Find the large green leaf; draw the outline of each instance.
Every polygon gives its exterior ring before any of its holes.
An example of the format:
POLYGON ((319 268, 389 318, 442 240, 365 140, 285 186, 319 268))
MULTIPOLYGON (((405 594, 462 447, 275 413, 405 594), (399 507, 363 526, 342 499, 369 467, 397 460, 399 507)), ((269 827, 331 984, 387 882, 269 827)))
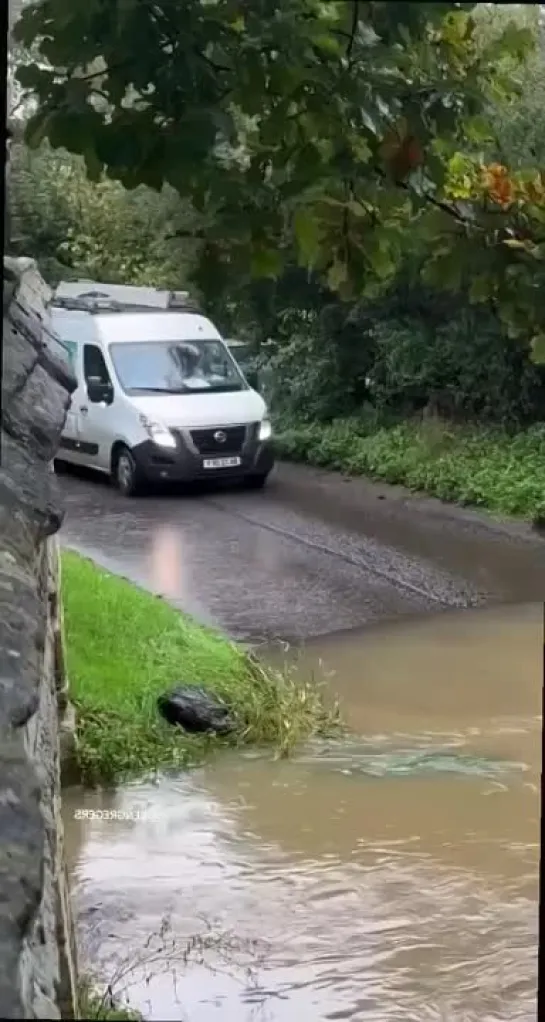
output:
POLYGON ((282 268, 283 262, 281 253, 270 249, 262 248, 256 248, 253 253, 251 263, 251 274, 257 278, 270 278, 274 279, 279 276, 282 268))
POLYGON ((531 350, 534 363, 541 365, 545 364, 545 334, 541 334, 534 337, 532 340, 531 350))
POLYGON ((294 233, 302 264, 302 265, 312 268, 316 263, 320 253, 322 232, 315 211, 303 207, 296 210, 294 217, 294 233))

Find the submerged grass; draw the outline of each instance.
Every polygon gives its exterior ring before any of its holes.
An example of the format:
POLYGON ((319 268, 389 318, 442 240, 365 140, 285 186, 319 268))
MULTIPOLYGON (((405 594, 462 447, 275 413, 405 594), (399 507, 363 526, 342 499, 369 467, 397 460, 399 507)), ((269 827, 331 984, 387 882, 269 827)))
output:
POLYGON ((79 1018, 99 1022, 142 1022, 143 1015, 118 1001, 109 987, 105 992, 99 993, 96 987, 90 981, 84 980, 79 984, 78 996, 79 1018))
POLYGON ((156 709, 157 695, 179 683, 194 683, 213 691, 228 705, 237 723, 236 734, 229 741, 272 745, 283 756, 303 738, 329 733, 338 726, 338 707, 327 707, 322 686, 300 680, 293 673, 265 668, 245 650, 213 630, 203 627, 166 603, 73 552, 63 552, 62 565, 68 673, 78 721, 78 757, 82 778, 87 784, 110 783, 162 769, 175 769, 201 761, 204 755, 228 741, 190 735, 163 722, 156 709))
POLYGON ((545 517, 545 425, 537 425, 513 435, 500 430, 454 425, 437 420, 409 421, 382 429, 357 418, 327 424, 280 424, 276 440, 277 453, 286 459, 402 485, 448 502, 479 507, 495 513, 521 517, 540 525, 545 517))
POLYGON ((173 931, 169 916, 163 918, 159 928, 150 934, 142 944, 132 947, 127 955, 112 962, 112 970, 106 983, 91 975, 82 976, 79 984, 78 997, 81 1018, 111 1022, 143 1022, 143 1015, 131 1006, 131 995, 136 988, 145 989, 154 979, 167 976, 171 977, 173 1001, 182 1008, 178 987, 182 987, 185 972, 190 965, 208 969, 214 973, 222 972, 232 980, 241 982, 246 990, 250 987, 263 989, 259 981, 259 974, 266 962, 267 946, 263 940, 243 940, 234 932, 225 931, 203 919, 204 931, 185 939, 179 939, 173 931))

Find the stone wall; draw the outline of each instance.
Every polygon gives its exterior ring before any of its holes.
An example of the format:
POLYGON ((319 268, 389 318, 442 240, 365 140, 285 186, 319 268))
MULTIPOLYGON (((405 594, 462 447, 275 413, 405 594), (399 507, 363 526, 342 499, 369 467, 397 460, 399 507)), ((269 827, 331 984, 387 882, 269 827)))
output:
POLYGON ((58 546, 56 535, 64 516, 52 465, 75 384, 61 343, 45 328, 47 289, 30 260, 4 260, 3 305, 4 341, 0 467, 0 1013, 7 1019, 52 1019, 77 1017, 75 944, 64 855, 60 775, 60 739, 69 712, 64 675, 58 546))

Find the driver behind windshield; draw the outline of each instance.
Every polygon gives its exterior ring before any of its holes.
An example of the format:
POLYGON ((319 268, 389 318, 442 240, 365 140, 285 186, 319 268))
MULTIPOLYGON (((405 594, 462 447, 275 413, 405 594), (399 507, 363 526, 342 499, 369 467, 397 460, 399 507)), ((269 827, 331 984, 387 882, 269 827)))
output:
POLYGON ((202 353, 196 345, 189 343, 178 344, 173 348, 173 352, 180 367, 182 375, 183 382, 185 386, 198 388, 209 387, 210 383, 207 379, 203 371, 202 364, 202 353))

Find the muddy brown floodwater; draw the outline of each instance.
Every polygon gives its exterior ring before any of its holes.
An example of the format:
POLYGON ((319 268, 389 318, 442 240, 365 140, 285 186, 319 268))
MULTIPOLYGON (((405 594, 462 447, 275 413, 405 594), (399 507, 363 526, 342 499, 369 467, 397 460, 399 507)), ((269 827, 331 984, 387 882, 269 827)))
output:
POLYGON ((301 670, 322 669, 340 696, 353 733, 347 741, 311 746, 290 762, 255 753, 220 756, 210 766, 180 778, 126 787, 115 794, 67 792, 65 803, 68 844, 84 963, 106 979, 140 959, 122 983, 132 1004, 151 1019, 236 1022, 352 1019, 364 1022, 497 1022, 529 1022, 535 1018, 541 731, 541 606, 469 610, 312 641, 300 655, 301 670), (124 810, 132 819, 76 819, 81 810, 124 810), (158 930, 166 919, 163 948, 150 935, 158 930))

